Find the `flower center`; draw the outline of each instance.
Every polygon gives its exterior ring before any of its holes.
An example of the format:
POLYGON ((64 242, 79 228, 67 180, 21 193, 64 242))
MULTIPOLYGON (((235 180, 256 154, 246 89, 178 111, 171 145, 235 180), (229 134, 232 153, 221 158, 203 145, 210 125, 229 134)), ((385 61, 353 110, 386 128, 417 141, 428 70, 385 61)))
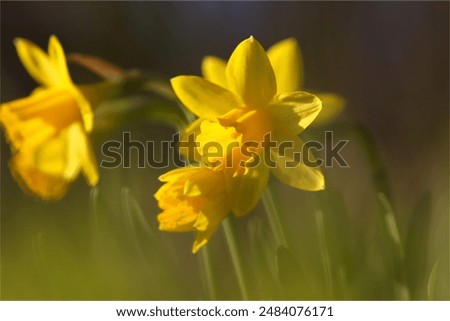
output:
POLYGON ((225 168, 230 168, 234 174, 239 175, 247 172, 247 167, 257 158, 256 154, 261 154, 265 135, 271 131, 272 126, 269 115, 266 109, 240 108, 236 108, 225 115, 220 117, 218 121, 205 121, 202 124, 202 132, 197 136, 197 140, 200 144, 199 153, 204 156, 204 163, 218 170, 225 168))
POLYGON ((235 127, 236 131, 242 133, 243 137, 242 142, 255 142, 260 145, 263 140, 265 135, 270 132, 272 127, 268 113, 265 109, 249 109, 244 111, 244 113, 236 119, 233 126, 235 127))

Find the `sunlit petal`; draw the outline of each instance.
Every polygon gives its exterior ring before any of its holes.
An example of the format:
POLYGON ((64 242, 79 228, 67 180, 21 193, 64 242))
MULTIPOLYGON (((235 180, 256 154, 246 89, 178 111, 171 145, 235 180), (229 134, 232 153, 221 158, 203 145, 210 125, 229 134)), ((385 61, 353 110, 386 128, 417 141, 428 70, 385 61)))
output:
POLYGON ((297 135, 313 122, 322 109, 322 103, 318 97, 305 92, 293 92, 293 93, 277 95, 269 106, 268 110, 272 120, 272 130, 281 134, 286 134, 297 135))
POLYGON ((273 68, 275 74, 277 85, 277 93, 286 93, 298 91, 302 88, 303 80, 303 62, 301 52, 297 42, 294 38, 289 38, 277 43, 268 49, 267 53, 273 68))
POLYGON ((52 35, 50 38, 48 47, 49 59, 54 68, 57 72, 59 76, 59 82, 64 83, 71 84, 72 82, 68 71, 66 59, 63 48, 62 48, 61 44, 56 36, 52 35))
POLYGON ((312 125, 317 126, 321 126, 331 122, 338 117, 345 108, 346 103, 344 98, 338 95, 331 93, 318 93, 316 94, 322 102, 322 109, 312 124, 312 125))
POLYGON ((48 86, 48 87, 57 85, 61 83, 60 75, 58 71, 52 63, 47 54, 41 49, 33 43, 25 39, 17 38, 15 41, 16 49, 19 57, 22 63, 30 75, 37 82, 41 85, 48 86))
POLYGON ((205 79, 206 79, 224 88, 228 88, 227 78, 226 77, 226 68, 227 62, 217 57, 211 56, 205 56, 202 61, 202 73, 205 79))
POLYGON ((245 175, 234 176, 228 175, 226 177, 226 182, 227 190, 230 196, 231 208, 235 216, 239 217, 248 214, 257 204, 261 196, 261 194, 268 182, 270 170, 262 163, 257 166, 249 169, 245 175))
POLYGON ((61 198, 66 192, 70 183, 61 177, 50 175, 37 170, 29 158, 20 154, 16 154, 12 159, 10 163, 11 171, 15 179, 16 179, 23 190, 47 200, 52 200, 61 198))
POLYGON ((176 94, 182 103, 194 114, 201 118, 216 118, 234 108, 239 107, 240 103, 233 93, 215 84, 200 77, 192 76, 179 76, 171 79, 172 86, 176 94))
POLYGON ((272 159, 276 164, 270 169, 274 175, 284 183, 293 187, 304 190, 313 191, 321 190, 325 188, 325 181, 322 173, 320 167, 312 167, 305 164, 305 157, 312 163, 316 161, 309 149, 305 156, 303 154, 304 150, 303 149, 304 143, 299 137, 290 137, 285 139, 280 139, 277 141, 292 141, 292 148, 286 149, 282 155, 279 149, 274 148, 271 152, 272 159))
POLYGON ((250 37, 239 44, 232 54, 228 62, 226 70, 228 84, 230 89, 242 98, 247 107, 259 108, 265 106, 272 98, 276 92, 276 85, 275 76, 269 60, 264 50, 257 40, 252 37, 250 37))

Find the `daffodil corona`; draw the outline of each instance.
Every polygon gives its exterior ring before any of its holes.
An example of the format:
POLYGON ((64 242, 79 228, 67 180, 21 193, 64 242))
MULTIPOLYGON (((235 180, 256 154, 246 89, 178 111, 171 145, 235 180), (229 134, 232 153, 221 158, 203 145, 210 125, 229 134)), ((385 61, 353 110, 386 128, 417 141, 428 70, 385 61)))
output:
POLYGON ((164 211, 158 215, 159 227, 160 230, 172 232, 183 232, 196 231, 197 235, 192 249, 193 253, 197 252, 209 239, 228 213, 230 209, 229 205, 230 203, 225 188, 223 172, 215 171, 207 168, 187 167, 170 171, 160 177, 160 180, 165 183, 155 194, 159 207, 164 211))
POLYGON ((98 180, 98 172, 94 155, 87 136, 93 126, 93 114, 89 103, 73 83, 69 75, 64 52, 60 43, 56 37, 52 36, 49 41, 48 54, 34 44, 24 39, 16 39, 15 44, 19 58, 28 72, 40 86, 28 97, 1 104, 0 120, 12 149, 13 155, 10 165, 12 172, 24 189, 44 199, 58 199, 65 193, 70 182, 76 179, 80 172, 84 173, 90 185, 95 185, 98 180))

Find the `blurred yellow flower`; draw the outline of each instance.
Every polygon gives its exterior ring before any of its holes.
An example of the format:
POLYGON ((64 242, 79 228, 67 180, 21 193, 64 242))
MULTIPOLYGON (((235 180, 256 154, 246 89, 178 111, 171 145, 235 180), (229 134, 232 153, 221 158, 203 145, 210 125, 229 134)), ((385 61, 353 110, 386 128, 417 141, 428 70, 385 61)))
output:
MULTIPOLYGON (((277 94, 289 93, 302 90, 304 80, 303 61, 301 51, 297 41, 293 38, 288 38, 277 43, 267 50, 267 55, 273 68, 277 85, 277 94)), ((327 93, 321 92, 315 94, 322 102, 322 110, 311 125, 316 126, 323 125, 332 121, 341 113, 345 106, 345 100, 341 97, 333 93, 327 93)), ((202 62, 202 72, 204 77, 208 80, 216 84, 225 88, 229 88, 226 73, 226 69, 227 63, 220 58, 213 56, 206 56, 202 62)))
MULTIPOLYGON (((264 150, 263 139, 269 132, 272 140, 279 143, 287 141, 292 142, 294 148, 286 150, 282 154, 278 148, 270 151, 276 165, 270 168, 273 174, 285 183, 296 188, 314 191, 324 189, 324 178, 319 168, 306 166, 302 161, 295 167, 285 167, 286 162, 295 159, 295 152, 301 152, 304 144, 298 136, 314 119, 321 111, 321 101, 315 96, 305 92, 297 91, 277 94, 277 85, 275 75, 269 59, 261 45, 252 36, 239 44, 232 54, 227 64, 215 75, 216 83, 197 76, 178 76, 171 80, 174 91, 183 104, 199 118, 184 131, 184 137, 192 133, 196 134, 196 140, 200 146, 198 150, 200 155, 211 142, 218 142, 222 147, 223 154, 218 153, 216 160, 221 160, 220 164, 225 164, 231 157, 232 163, 227 168, 219 167, 215 169, 228 171, 230 167, 232 173, 227 175, 235 180, 234 185, 239 185, 239 179, 253 180, 253 185, 258 186, 268 175, 264 173, 247 178, 250 166, 242 166, 241 163, 252 164, 254 156, 243 155, 240 149, 233 148, 230 153, 229 145, 241 145, 247 142, 258 142, 251 148, 258 154, 264 150)), ((260 172, 267 172, 268 168, 263 166, 256 169, 260 172)), ((253 205, 260 195, 254 195, 255 199, 247 200, 253 205)), ((213 73, 210 69, 208 77, 213 77, 213 73)), ((313 155, 307 155, 309 160, 313 159, 313 155)), ((240 198, 248 198, 245 194, 240 198)))
POLYGON ((48 54, 32 43, 24 39, 17 39, 15 43, 18 55, 22 63, 30 75, 41 85, 28 97, 1 104, 0 120, 12 149, 13 155, 10 165, 12 173, 24 189, 44 199, 57 199, 63 196, 67 189, 70 182, 76 179, 81 170, 90 185, 95 185, 98 180, 98 171, 94 155, 87 137, 93 126, 93 114, 89 103, 73 83, 68 72, 65 55, 60 43, 55 36, 51 36, 49 41, 48 54))

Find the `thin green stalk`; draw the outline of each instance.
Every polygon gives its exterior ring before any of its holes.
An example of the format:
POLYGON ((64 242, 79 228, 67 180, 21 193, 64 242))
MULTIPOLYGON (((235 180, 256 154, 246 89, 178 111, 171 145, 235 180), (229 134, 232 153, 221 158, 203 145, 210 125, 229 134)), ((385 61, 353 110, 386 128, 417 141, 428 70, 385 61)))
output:
POLYGON ((396 299, 405 300, 410 300, 410 291, 407 282, 407 277, 405 255, 403 243, 401 239, 397 221, 393 209, 386 196, 382 193, 378 193, 378 197, 380 206, 380 212, 382 213, 384 225, 394 250, 394 263, 397 268, 394 275, 395 281, 394 291, 396 299))
POLYGON ((207 295, 207 299, 212 300, 216 300, 216 292, 215 287, 214 276, 212 267, 210 254, 209 250, 208 245, 206 245, 201 249, 200 254, 200 263, 202 267, 203 274, 203 278, 205 285, 205 291, 207 295))
POLYGON ((331 295, 334 293, 332 277, 331 268, 330 255, 329 255, 326 243, 326 237, 323 214, 321 210, 316 210, 315 214, 317 227, 319 236, 319 243, 321 251, 322 262, 323 264, 325 277, 327 285, 331 295))
POLYGON ((400 258, 403 260, 405 255, 404 252, 404 248, 401 239, 397 221, 395 217, 393 209, 386 196, 382 193, 378 193, 378 197, 380 204, 382 207, 382 211, 384 215, 384 223, 386 227, 388 233, 393 243, 395 250, 400 258))
POLYGON ((224 232, 225 237, 228 247, 232 261, 233 266, 236 274, 240 290, 243 300, 249 300, 249 295, 244 275, 243 263, 240 252, 238 248, 234 226, 233 226, 231 217, 226 218, 222 224, 224 232))
POLYGON ((103 250, 104 246, 100 231, 101 231, 100 226, 100 222, 98 206, 99 198, 98 193, 99 195, 99 190, 97 186, 95 186, 91 188, 90 193, 90 201, 89 199, 91 213, 92 213, 91 217, 93 218, 93 225, 95 229, 95 238, 96 238, 99 245, 103 250))
POLYGON ((280 217, 280 212, 277 207, 274 198, 270 185, 269 183, 263 192, 262 197, 263 204, 265 208, 267 215, 277 246, 283 246, 287 248, 287 241, 282 225, 280 217))

